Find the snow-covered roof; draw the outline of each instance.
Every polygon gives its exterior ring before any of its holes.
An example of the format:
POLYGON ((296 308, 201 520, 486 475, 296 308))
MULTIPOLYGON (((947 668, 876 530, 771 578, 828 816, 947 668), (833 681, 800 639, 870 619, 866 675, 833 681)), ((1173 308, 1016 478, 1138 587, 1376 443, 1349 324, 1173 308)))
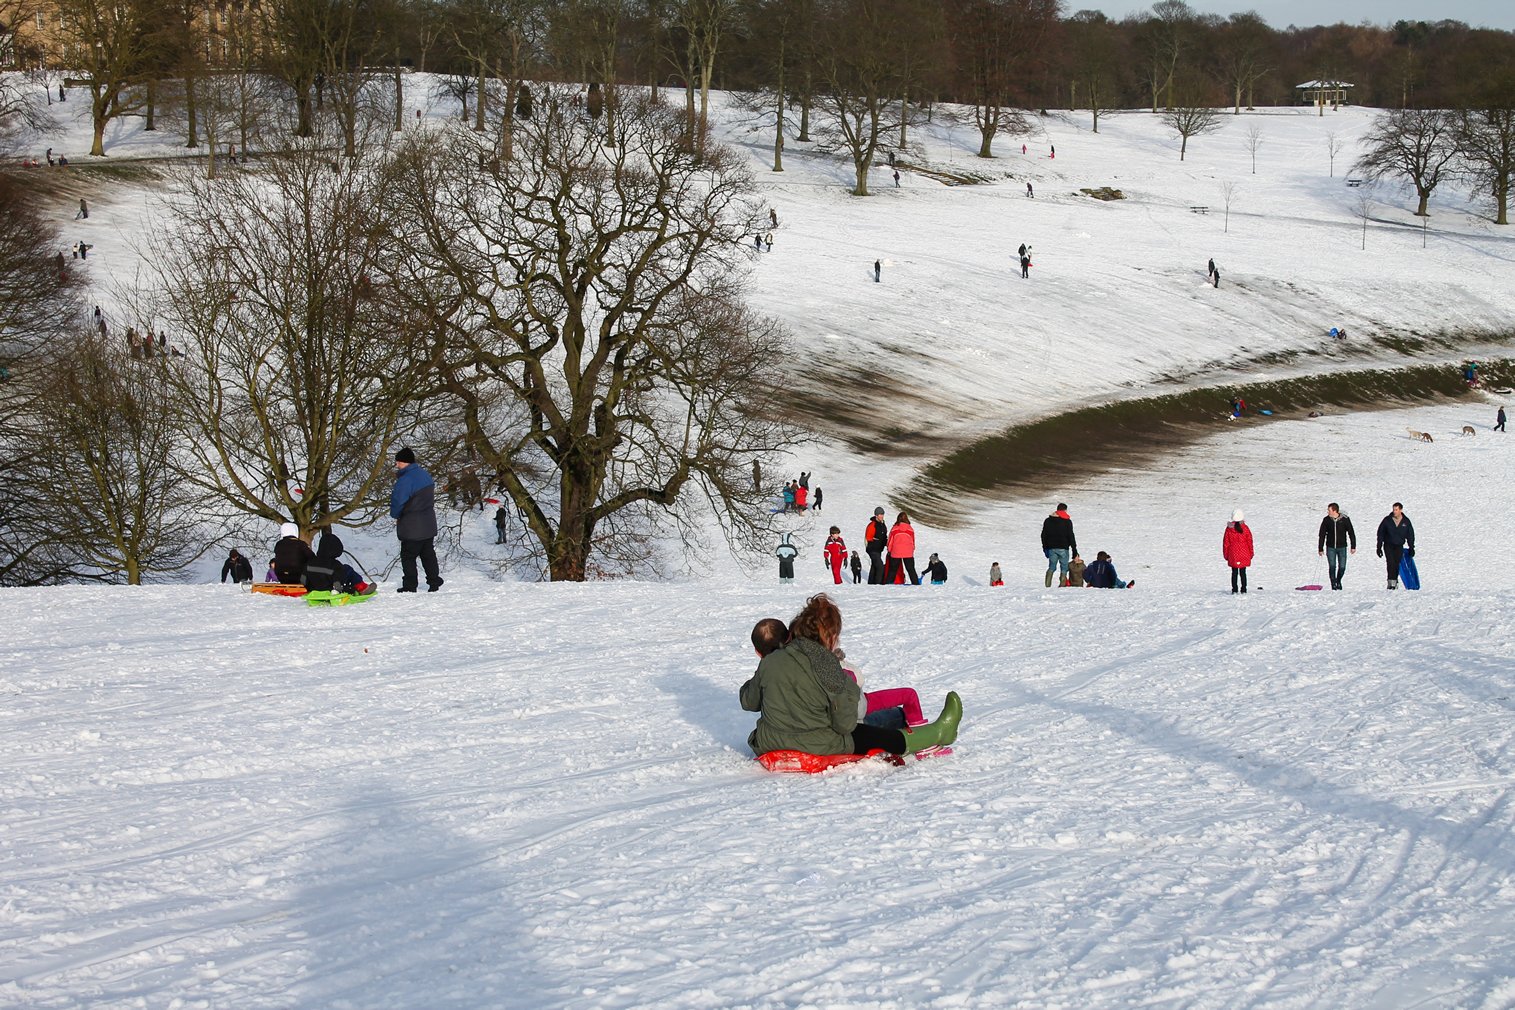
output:
POLYGON ((1327 89, 1344 88, 1351 88, 1356 86, 1352 84, 1340 81, 1318 81, 1312 80, 1296 85, 1296 89, 1327 88, 1327 89))

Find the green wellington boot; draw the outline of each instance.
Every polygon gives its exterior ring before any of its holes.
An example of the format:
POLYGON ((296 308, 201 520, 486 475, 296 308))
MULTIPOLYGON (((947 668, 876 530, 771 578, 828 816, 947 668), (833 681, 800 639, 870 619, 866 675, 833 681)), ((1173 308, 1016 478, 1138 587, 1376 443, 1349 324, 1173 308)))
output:
POLYGON ((930 747, 950 745, 956 740, 958 729, 963 713, 961 700, 957 692, 949 692, 942 710, 937 720, 929 724, 905 730, 906 754, 912 754, 930 747))

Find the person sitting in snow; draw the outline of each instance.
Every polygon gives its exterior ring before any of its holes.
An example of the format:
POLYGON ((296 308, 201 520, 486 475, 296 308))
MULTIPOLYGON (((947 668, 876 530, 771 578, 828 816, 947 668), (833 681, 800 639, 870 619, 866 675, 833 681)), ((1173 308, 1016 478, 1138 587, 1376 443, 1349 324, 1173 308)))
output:
POLYGON ((270 557, 265 575, 264 582, 269 583, 278 583, 278 578, 276 568, 276 559, 270 557))
POLYGON ((306 567, 310 560, 315 556, 309 545, 300 537, 298 525, 287 522, 281 525, 280 530, 281 538, 275 546, 273 567, 277 577, 276 581, 285 584, 303 584, 306 567))
POLYGON ((1074 587, 1085 587, 1085 578, 1086 564, 1076 552, 1069 565, 1067 585, 1074 587))
POLYGON ((1097 588, 1111 588, 1124 589, 1134 586, 1135 580, 1121 581, 1113 565, 1113 560, 1107 552, 1099 551, 1095 562, 1087 566, 1083 574, 1084 581, 1087 586, 1097 588))
POLYGON ((840 611, 827 595, 819 594, 810 598, 790 624, 787 644, 763 656, 754 675, 740 687, 739 696, 743 710, 759 713, 759 719, 747 742, 756 755, 784 749, 817 755, 864 754, 876 748, 898 756, 954 742, 962 716, 961 699, 951 691, 936 722, 903 730, 878 728, 858 721, 862 694, 859 685, 845 673, 833 650, 838 647, 842 624, 840 611))
POLYGON ((368 586, 354 569, 340 560, 345 546, 336 534, 328 530, 322 533, 314 558, 307 563, 305 573, 305 584, 308 590, 344 593, 365 593, 368 586))

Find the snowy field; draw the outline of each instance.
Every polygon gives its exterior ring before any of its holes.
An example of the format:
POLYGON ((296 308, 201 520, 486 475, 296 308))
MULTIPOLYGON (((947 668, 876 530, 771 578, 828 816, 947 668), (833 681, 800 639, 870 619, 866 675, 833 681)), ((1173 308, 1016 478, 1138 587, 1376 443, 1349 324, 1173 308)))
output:
MULTIPOLYGON (((451 563, 444 592, 324 611, 219 585, 0 590, 0 1006, 32 1008, 867 1010, 978 1008, 1515 1008, 1515 731, 1514 444, 1489 428, 1499 399, 1481 395, 1456 404, 1231 426, 1146 468, 1092 473, 1076 458, 1042 497, 981 501, 958 529, 918 523, 918 558, 939 551, 953 573, 944 588, 838 587, 847 650, 871 687, 915 685, 929 713, 955 688, 968 713, 952 757, 810 777, 766 775, 750 759, 736 689, 752 670, 749 626, 828 586, 816 549, 831 522, 858 548, 868 513, 918 477, 927 449, 878 458, 826 439, 792 469, 814 469, 826 511, 787 519, 802 545, 797 586, 774 585, 771 561, 711 551, 666 582, 539 585, 505 581, 483 560, 451 563), (1084 556, 1107 549, 1133 591, 1043 590, 1038 527, 1057 500, 1068 501, 1084 556), (1416 524, 1423 591, 1386 593, 1372 532, 1396 499, 1416 524), (1326 580, 1314 534, 1327 501, 1340 501, 1361 538, 1342 593, 1293 591, 1326 580), (1232 509, 1245 509, 1259 546, 1248 597, 1232 598, 1218 545, 1232 509), (986 587, 995 560, 1009 585, 986 587)), ((766 172, 772 154, 728 116, 720 130, 751 148, 759 183, 781 218, 773 252, 757 256, 753 300, 796 330, 787 382, 833 398, 838 436, 856 432, 844 410, 942 449, 1007 424, 1115 395, 1150 393, 1160 376, 1258 379, 1392 361, 1376 336, 1512 331, 1511 240, 1460 193, 1437 193, 1425 246, 1404 194, 1373 190, 1365 252, 1348 147, 1328 176, 1325 132, 1356 138, 1372 113, 1265 110, 1192 142, 1186 163, 1150 116, 1041 121, 1038 134, 980 163, 966 127, 920 129, 898 191, 880 170, 871 199, 846 195, 847 170, 791 140, 782 176, 766 172), (1037 265, 1023 282, 1009 265, 1018 243, 1031 242, 1037 265), (1265 136, 1254 177, 1243 134, 1255 122, 1265 136), (997 173, 994 183, 949 187, 940 174, 997 173), (1128 200, 1101 204, 1077 189, 1120 186, 1128 200), (1219 291, 1204 284, 1210 255, 1224 272, 1219 291), (1226 233, 1223 181, 1238 183, 1226 233)), ((76 173, 92 214, 64 232, 97 245, 86 265, 111 319, 140 272, 154 188, 76 173)), ((172 153, 132 121, 112 136, 112 159, 172 153)), ((383 524, 349 542, 379 569, 396 548, 383 524)), ((464 549, 487 560, 494 537, 481 516, 465 528, 464 549)), ((83 161, 77 121, 44 142, 83 161)))
MULTIPOLYGON (((955 755, 898 768, 860 767, 818 777, 769 776, 750 761, 735 690, 755 665, 745 638, 757 617, 789 615, 827 581, 810 553, 793 588, 730 577, 657 584, 518 585, 450 571, 445 592, 325 611, 228 587, 79 588, 0 592, 0 761, 0 1004, 30 1007, 443 1008, 1085 1008, 1126 1006, 1352 1008, 1515 1007, 1512 598, 1509 442, 1495 432, 1423 446, 1393 434, 1407 423, 1437 431, 1462 420, 1459 406, 1228 429, 1159 470, 1067 493, 1082 542, 1111 550, 1132 591, 1042 590, 1034 513, 995 512, 978 542, 941 546, 956 575, 941 589, 839 588, 846 646, 871 687, 913 684, 933 713, 948 689, 961 691, 968 713, 955 755), (1385 593, 1370 538, 1391 494, 1404 500, 1418 530, 1422 592, 1385 593), (1326 497, 1340 499, 1364 538, 1341 593, 1292 591, 1318 571, 1312 538, 1326 497), (1249 596, 1230 596, 1218 543, 1229 508, 1250 503, 1260 551, 1249 596), (990 555, 1006 565, 1007 589, 983 586, 990 555), (1369 456, 1383 459, 1383 475, 1357 473, 1369 456)), ((841 496, 849 533, 869 509, 841 496)))

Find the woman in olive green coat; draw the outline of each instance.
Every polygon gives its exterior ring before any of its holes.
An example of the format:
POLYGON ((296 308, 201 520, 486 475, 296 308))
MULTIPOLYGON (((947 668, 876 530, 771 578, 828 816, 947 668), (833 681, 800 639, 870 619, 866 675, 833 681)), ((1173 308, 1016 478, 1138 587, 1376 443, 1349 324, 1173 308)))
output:
POLYGON ((893 754, 913 753, 928 747, 948 745, 955 740, 962 711, 959 695, 950 691, 940 717, 933 723, 903 731, 869 726, 858 722, 860 688, 843 670, 833 652, 841 633, 841 614, 833 601, 823 593, 810 598, 790 625, 790 643, 762 658, 756 672, 739 690, 743 709, 761 714, 748 742, 756 755, 778 750, 792 750, 816 755, 863 754, 878 748, 893 754))

